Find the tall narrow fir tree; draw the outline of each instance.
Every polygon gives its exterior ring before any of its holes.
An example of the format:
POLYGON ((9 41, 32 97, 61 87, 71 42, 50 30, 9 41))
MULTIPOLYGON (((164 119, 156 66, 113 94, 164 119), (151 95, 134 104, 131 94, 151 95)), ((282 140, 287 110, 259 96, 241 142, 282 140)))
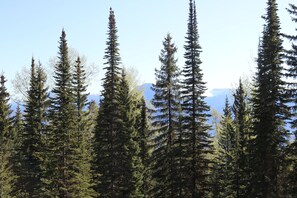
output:
POLYGON ((97 120, 97 125, 95 131, 95 142, 94 147, 95 157, 93 166, 94 170, 95 189, 97 193, 100 193, 100 196, 109 198, 116 197, 118 189, 117 179, 120 177, 117 168, 117 161, 119 153, 116 152, 116 148, 115 141, 116 137, 119 132, 120 118, 120 114, 118 109, 119 103, 120 79, 120 74, 121 70, 119 66, 121 60, 119 52, 119 46, 114 12, 111 8, 110 10, 108 28, 108 39, 106 43, 107 45, 104 58, 106 60, 105 67, 106 72, 103 81, 103 88, 102 95, 100 102, 99 114, 97 120))
POLYGON ((10 117, 12 112, 10 108, 9 102, 10 98, 5 85, 6 80, 3 74, 0 77, 0 197, 11 197, 16 177, 13 171, 13 167, 11 159, 13 147, 12 146, 12 118, 10 117))
POLYGON ((139 155, 140 149, 136 139, 134 113, 129 94, 130 90, 125 78, 125 75, 120 67, 121 62, 115 17, 114 11, 110 9, 108 28, 108 34, 107 47, 105 53, 104 59, 106 59, 105 68, 106 72, 103 81, 103 87, 102 96, 100 102, 99 114, 97 120, 97 125, 95 131, 94 158, 93 168, 95 184, 94 188, 101 197, 111 198, 122 197, 142 197, 140 190, 141 183, 140 172, 142 164, 139 155))
MULTIPOLYGON (((291 43, 291 49, 286 50, 285 57, 287 65, 289 66, 286 75, 289 79, 288 86, 288 90, 290 101, 293 105, 291 107, 291 126, 295 140, 291 144, 288 149, 289 156, 288 159, 289 163, 292 168, 290 170, 288 174, 288 183, 287 188, 290 195, 292 196, 297 194, 297 182, 296 184, 297 178, 297 85, 296 81, 297 77, 297 45, 296 43, 297 39, 296 35, 284 35, 291 43)), ((290 15, 293 22, 297 24, 297 6, 293 4, 290 4, 288 9, 287 9, 290 15)))
POLYGON ((75 99, 76 117, 75 115, 76 125, 76 132, 78 147, 78 156, 80 160, 78 165, 80 170, 77 174, 80 179, 79 181, 80 189, 76 196, 81 197, 91 197, 95 196, 95 192, 92 187, 91 162, 92 158, 91 151, 91 147, 87 144, 90 143, 90 128, 91 122, 88 118, 86 111, 85 107, 86 108, 88 104, 87 98, 89 94, 88 92, 87 94, 86 74, 84 67, 81 63, 80 57, 78 57, 76 61, 74 74, 73 77, 73 82, 75 99))
POLYGON ((277 4, 275 0, 268 0, 267 5, 267 14, 263 17, 266 23, 264 27, 263 34, 260 43, 259 50, 257 71, 255 79, 255 88, 253 96, 253 109, 254 118, 253 129, 256 136, 253 145, 253 162, 255 165, 253 168, 253 186, 251 195, 254 197, 281 197, 278 182, 278 178, 283 160, 283 153, 287 138, 288 132, 285 128, 285 124, 288 114, 288 107, 286 106, 285 83, 283 80, 282 52, 283 53, 282 41, 280 37, 280 22, 277 13, 277 4))
POLYGON ((153 189, 155 197, 177 197, 176 192, 179 192, 178 188, 179 188, 177 176, 178 176, 178 166, 176 152, 178 132, 179 112, 179 78, 179 71, 176 62, 175 54, 177 49, 172 41, 172 37, 168 34, 163 41, 163 48, 159 57, 161 64, 161 68, 155 71, 156 81, 152 88, 155 93, 151 103, 154 105, 154 112, 152 118, 152 123, 155 132, 153 157, 155 161, 153 169, 153 176, 156 180, 156 184, 153 189))
POLYGON ((211 150, 209 131, 210 127, 207 122, 209 107, 204 100, 205 96, 206 86, 203 80, 203 74, 200 66, 202 62, 200 59, 201 47, 198 40, 199 39, 197 23, 195 2, 190 0, 189 5, 189 10, 188 29, 186 38, 185 51, 184 58, 185 56, 185 65, 182 72, 184 77, 182 95, 183 122, 185 138, 185 143, 188 145, 184 163, 187 171, 186 175, 187 175, 186 181, 188 181, 186 197, 205 197, 209 190, 208 173, 209 165, 210 161, 207 157, 211 150))
POLYGON ((46 113, 48 105, 48 96, 47 89, 45 86, 46 76, 42 69, 40 64, 37 66, 34 59, 32 57, 31 66, 31 70, 30 85, 29 89, 27 93, 27 97, 25 105, 24 116, 24 133, 22 134, 21 147, 20 152, 22 156, 21 169, 21 173, 18 181, 18 185, 22 192, 22 196, 27 197, 33 197, 42 196, 42 190, 43 186, 42 183, 43 175, 44 155, 44 150, 45 146, 43 140, 43 136, 45 136, 46 130, 46 113))
POLYGON ((251 123, 252 117, 251 113, 248 107, 249 103, 248 102, 249 98, 248 97, 244 86, 240 78, 239 84, 233 95, 234 99, 234 102, 232 107, 232 111, 234 115, 234 121, 236 136, 236 160, 234 165, 235 170, 235 174, 236 196, 239 197, 247 197, 250 193, 251 165, 252 161, 251 160, 251 154, 252 128, 251 123))
POLYGON ((50 117, 50 122, 49 147, 47 171, 48 175, 47 181, 48 185, 47 190, 48 196, 69 197, 74 197, 82 192, 81 180, 80 175, 81 169, 80 165, 82 160, 79 157, 79 145, 77 129, 75 101, 73 86, 73 77, 71 71, 71 67, 68 52, 68 48, 65 31, 63 29, 60 37, 58 59, 55 69, 55 73, 54 77, 55 81, 55 86, 52 91, 53 95, 51 98, 50 117))

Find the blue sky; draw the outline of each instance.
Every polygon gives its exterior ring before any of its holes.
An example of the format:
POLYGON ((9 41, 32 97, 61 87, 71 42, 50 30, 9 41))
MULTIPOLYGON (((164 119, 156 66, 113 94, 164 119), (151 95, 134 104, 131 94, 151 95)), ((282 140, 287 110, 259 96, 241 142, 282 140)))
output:
MULTIPOLYGON (((167 33, 171 34, 178 48, 178 65, 182 68, 184 64, 183 55, 184 51, 183 47, 187 28, 188 10, 188 1, 184 0, 89 0, 82 1, 64 0, 52 0, 48 1, 34 0, 11 0, 7 1, 1 0, 0 19, 1 32, 0 41, 1 69, 9 80, 8 86, 11 90, 11 82, 15 77, 16 72, 21 70, 25 66, 29 66, 32 55, 45 66, 49 66, 49 59, 57 55, 58 41, 63 27, 66 32, 69 46, 76 49, 88 58, 88 64, 96 64, 99 68, 99 73, 92 82, 89 91, 94 94, 99 93, 102 78, 104 74, 103 68, 108 16, 110 6, 115 10, 122 61, 126 67, 133 67, 138 70, 141 82, 154 82, 154 69, 160 66, 158 59, 162 46, 162 42, 167 33)), ((209 89, 230 87, 237 82, 240 76, 246 75, 250 76, 255 67, 254 60, 257 54, 258 39, 261 34, 264 21, 260 18, 265 12, 266 0, 196 0, 199 27, 200 41, 203 51, 201 58, 203 62, 201 66, 209 89)), ((294 32, 294 25, 291 21, 290 17, 285 9, 291 1, 283 0, 278 0, 279 10, 283 32, 294 32)))

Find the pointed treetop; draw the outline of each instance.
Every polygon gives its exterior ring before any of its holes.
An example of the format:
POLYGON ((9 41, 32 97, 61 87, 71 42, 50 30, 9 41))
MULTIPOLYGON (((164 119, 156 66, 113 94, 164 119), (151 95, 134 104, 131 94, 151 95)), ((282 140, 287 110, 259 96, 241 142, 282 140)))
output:
POLYGON ((2 73, 0 79, 1 86, 4 86, 6 80, 5 79, 4 75, 2 73))
POLYGON ((190 15, 192 12, 193 6, 193 2, 194 1, 190 0, 189 5, 190 15))
POLYGON ((110 15, 114 15, 114 12, 111 6, 110 8, 110 15))
POLYGON ((223 110, 225 118, 226 117, 227 117, 231 115, 231 107, 230 106, 228 97, 226 95, 225 102, 225 106, 223 110))
POLYGON ((196 13, 196 4, 195 0, 190 0, 189 5, 190 5, 189 10, 190 8, 190 13, 196 13))
POLYGON ((31 73, 35 73, 35 60, 33 56, 32 55, 31 64, 31 73))
POLYGON ((81 63, 80 56, 78 56, 76 62, 78 64, 80 64, 81 63))
POLYGON ((63 40, 65 40, 66 36, 66 33, 64 28, 62 28, 62 31, 60 39, 63 40))

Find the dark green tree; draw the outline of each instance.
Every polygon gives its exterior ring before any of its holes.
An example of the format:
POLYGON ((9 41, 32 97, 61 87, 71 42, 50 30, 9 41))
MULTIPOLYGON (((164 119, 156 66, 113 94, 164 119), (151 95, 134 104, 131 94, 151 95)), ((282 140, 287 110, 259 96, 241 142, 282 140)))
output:
POLYGON ((239 84, 233 95, 234 99, 233 108, 232 106, 232 111, 234 115, 234 124, 236 136, 235 137, 236 144, 235 159, 234 170, 235 168, 235 181, 236 197, 246 197, 249 195, 250 191, 249 191, 251 175, 251 151, 252 143, 251 145, 252 138, 252 134, 251 130, 252 128, 251 124, 252 116, 248 106, 249 106, 249 99, 246 91, 241 79, 240 78, 239 84))
POLYGON ((202 62, 200 59, 201 47, 198 40, 199 39, 196 15, 196 7, 192 0, 190 0, 189 6, 190 6, 189 10, 188 29, 186 38, 185 51, 184 58, 185 56, 185 65, 182 72, 184 77, 183 84, 183 89, 182 93, 183 101, 182 107, 183 111, 184 140, 187 146, 187 151, 185 154, 185 168, 187 176, 186 181, 188 181, 186 197, 202 197, 206 196, 209 186, 208 178, 209 174, 208 172, 210 160, 207 157, 211 150, 210 139, 208 131, 209 131, 210 127, 206 122, 207 122, 209 107, 204 101, 205 97, 206 86, 203 80, 203 74, 200 66, 202 62))
POLYGON ((161 63, 161 67, 159 70, 155 70, 156 83, 152 87, 155 93, 152 102, 154 108, 154 112, 152 116, 152 123, 155 132, 153 157, 155 161, 153 169, 153 176, 156 181, 156 184, 153 189, 155 197, 175 197, 182 196, 177 194, 179 185, 176 177, 178 174, 178 165, 177 161, 178 159, 175 154, 178 133, 179 111, 179 79, 178 81, 179 71, 176 62, 175 54, 177 49, 172 41, 172 37, 168 34, 163 42, 163 48, 159 57, 161 63))
POLYGON ((119 46, 114 11, 110 9, 108 28, 108 34, 107 47, 105 51, 104 59, 106 59, 105 68, 106 72, 103 81, 103 89, 100 100, 100 105, 95 132, 95 136, 94 151, 95 157, 93 166, 94 170, 95 190, 102 197, 110 198, 119 196, 118 194, 119 188, 118 184, 120 177, 117 170, 118 166, 118 161, 117 160, 120 154, 116 152, 117 146, 115 143, 117 136, 120 132, 119 126, 121 117, 119 111, 120 74, 121 70, 119 66, 121 60, 119 52, 119 46))
POLYGON ((285 128, 285 124, 288 114, 288 107, 286 106, 285 83, 283 80, 282 52, 283 53, 282 41, 280 37, 280 22, 277 13, 277 4, 275 0, 268 0, 267 6, 267 14, 263 17, 266 23, 264 27, 263 34, 260 42, 258 59, 257 62, 258 64, 255 79, 255 89, 253 95, 253 113, 254 117, 253 126, 254 135, 256 136, 253 145, 253 169, 252 190, 251 197, 281 197, 278 182, 278 178, 284 158, 284 154, 283 154, 286 143, 288 132, 285 128))
POLYGON ((92 124, 91 125, 89 129, 90 129, 90 134, 91 132, 90 136, 92 136, 93 133, 95 128, 96 121, 98 116, 98 112, 99 110, 98 106, 94 100, 90 100, 92 101, 88 102, 87 112, 88 118, 92 124))
POLYGON ((82 181, 81 174, 81 167, 82 159, 80 159, 80 144, 77 130, 76 109, 73 82, 73 76, 71 72, 71 67, 69 59, 67 42, 66 38, 66 34, 63 29, 62 32, 59 43, 58 60, 56 64, 54 77, 55 81, 55 86, 52 91, 53 94, 51 98, 50 115, 50 132, 48 136, 48 157, 46 169, 47 171, 47 176, 46 181, 48 185, 46 190, 47 196, 54 197, 76 197, 84 190, 84 186, 81 186, 82 181))
POLYGON ((0 197, 7 198, 11 197, 16 177, 13 171, 13 167, 11 158, 12 156, 13 146, 12 135, 13 137, 12 130, 13 119, 10 117, 12 110, 11 112, 9 101, 10 100, 9 95, 5 86, 6 80, 3 74, 0 77, 0 197))
POLYGON ((14 147, 12 155, 13 165, 13 171, 16 176, 17 176, 16 183, 15 183, 12 195, 12 197, 21 197, 22 190, 21 185, 18 181, 19 181, 19 177, 22 173, 21 166, 22 161, 23 163, 23 158, 21 150, 22 136, 24 131, 23 120, 23 116, 20 108, 20 104, 18 103, 15 111, 15 115, 13 118, 13 147, 14 147))
POLYGON ((144 198, 147 198, 152 197, 152 185, 153 187, 152 172, 151 151, 152 149, 149 125, 146 103, 144 98, 142 97, 140 102, 139 103, 139 107, 141 110, 140 114, 139 114, 137 119, 138 127, 137 126, 139 136, 140 156, 143 165, 143 169, 142 171, 143 175, 143 179, 142 183, 141 190, 142 193, 144 198))
MULTIPOLYGON (((296 35, 284 35, 291 43, 291 49, 286 50, 285 56, 286 62, 289 67, 286 75, 289 79, 288 84, 288 91, 290 98, 290 102, 292 102, 291 111, 291 126, 293 133, 294 137, 294 141, 290 145, 288 151, 289 170, 288 177, 286 181, 287 187, 289 193, 292 197, 297 194, 297 182, 296 184, 297 178, 297 96, 297 85, 296 81, 297 77, 297 47, 296 43, 297 39, 296 35)), ((289 4, 289 8, 287 9, 290 15, 293 22, 297 23, 297 7, 293 4, 289 4)))
POLYGON ((31 68, 30 85, 29 89, 27 93, 27 98, 25 103, 24 118, 24 130, 22 136, 20 148, 20 153, 22 158, 20 170, 21 170, 18 181, 18 186, 21 190, 22 197, 38 197, 42 196, 42 180, 43 176, 44 154, 43 156, 44 148, 43 137, 46 132, 46 113, 48 105, 48 96, 47 89, 45 86, 46 77, 40 65, 37 68, 33 58, 32 57, 31 68))
MULTIPOLYGON (((94 135, 96 124, 97 119, 99 110, 98 106, 94 100, 93 100, 89 102, 88 101, 87 112, 87 119, 89 120, 88 131, 86 135, 87 136, 86 138, 88 141, 88 149, 91 155, 92 155, 91 160, 91 166, 94 158, 94 135)), ((91 169, 92 171, 92 168, 91 169)))
POLYGON ((140 150, 137 140, 137 134, 135 126, 135 107, 131 101, 129 94, 130 90, 125 78, 125 75, 120 67, 120 60, 119 47, 116 24, 114 11, 110 9, 108 28, 108 34, 107 47, 105 53, 104 59, 106 59, 105 68, 106 72, 103 81, 103 88, 102 95, 100 102, 99 114, 97 120, 97 125, 95 131, 94 156, 93 172, 94 170, 95 189, 100 195, 100 197, 112 198, 121 197, 143 197, 140 190, 142 178, 140 174, 142 166, 139 154, 140 150))
POLYGON ((214 170, 214 176, 213 174, 214 179, 213 179, 216 184, 214 185, 216 189, 212 191, 218 193, 213 195, 215 197, 230 197, 228 198, 236 197, 236 186, 235 184, 236 174, 235 170, 236 166, 236 136, 234 123, 233 123, 231 107, 229 103, 228 98, 226 98, 225 106, 223 111, 224 111, 217 136, 218 140, 214 170))
POLYGON ((81 197, 92 197, 96 195, 92 187, 92 183, 91 166, 92 155, 91 154, 91 148, 88 144, 90 143, 90 128, 92 123, 88 119, 88 115, 86 111, 86 108, 88 104, 87 99, 89 93, 87 93, 86 77, 86 73, 83 66, 81 63, 79 56, 76 61, 75 69, 73 77, 74 92, 75 96, 76 118, 77 142, 79 147, 79 151, 78 156, 81 162, 78 164, 80 172, 76 174, 78 174, 80 179, 79 181, 80 190, 76 196, 81 197))
POLYGON ((15 112, 15 114, 13 118, 13 135, 14 145, 17 153, 20 148, 21 141, 22 137, 23 129, 23 117, 22 112, 20 106, 20 105, 18 102, 15 112))
POLYGON ((139 112, 137 109, 137 105, 134 101, 133 95, 130 94, 130 89, 126 79, 126 75, 123 69, 121 79, 121 83, 119 99, 120 103, 120 109, 122 120, 121 126, 121 131, 118 135, 118 143, 120 151, 122 154, 119 158, 121 169, 120 168, 121 174, 124 179, 121 184, 123 189, 119 197, 143 197, 143 193, 141 189, 143 181, 143 167, 140 154, 141 149, 140 148, 138 139, 139 137, 139 131, 137 131, 137 125, 136 123, 137 115, 139 112))

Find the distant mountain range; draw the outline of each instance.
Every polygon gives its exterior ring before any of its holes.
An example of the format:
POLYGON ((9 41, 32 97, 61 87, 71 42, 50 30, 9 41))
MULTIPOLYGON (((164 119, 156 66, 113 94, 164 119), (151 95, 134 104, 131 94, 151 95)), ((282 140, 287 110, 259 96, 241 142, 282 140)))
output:
MULTIPOLYGON (((210 92, 211 96, 206 97, 205 102, 209 105, 211 109, 214 109, 217 110, 220 114, 221 112, 222 114, 225 103, 226 96, 228 96, 230 99, 230 89, 226 89, 228 88, 224 89, 216 89, 210 90, 210 92)), ((147 83, 140 86, 140 90, 144 90, 144 96, 146 100, 147 101, 151 101, 152 97, 153 99, 154 91, 150 88, 152 87, 152 83, 147 83)), ((232 102, 231 99, 230 102, 232 102)))
MULTIPOLYGON (((213 109, 214 109, 220 113, 224 112, 223 111, 224 106, 226 97, 227 95, 230 99, 230 89, 226 89, 216 89, 210 90, 210 93, 211 95, 207 97, 206 98, 205 100, 212 110, 213 109)), ((152 83, 145 83, 139 87, 139 90, 143 90, 146 101, 151 101, 154 95, 154 91, 151 89, 152 85, 152 83)), ((91 101, 92 100, 96 102, 97 103, 99 103, 99 96, 97 95, 90 95, 88 99, 91 101)), ((230 103, 232 102, 231 100, 230 103)))
MULTIPOLYGON (((226 96, 230 96, 230 89, 212 89, 214 90, 210 90, 211 96, 206 97, 205 101, 206 101, 209 106, 213 109, 217 110, 220 114, 221 112, 222 114, 226 96)), ((145 99, 149 102, 153 98, 154 92, 151 88, 152 87, 152 83, 145 83, 139 87, 139 90, 143 90, 145 99)), ((91 94, 93 95, 89 95, 88 100, 91 101, 95 101, 98 105, 100 98, 101 97, 97 94, 91 94)), ((12 109, 15 110, 17 105, 14 102, 12 105, 12 109)))

